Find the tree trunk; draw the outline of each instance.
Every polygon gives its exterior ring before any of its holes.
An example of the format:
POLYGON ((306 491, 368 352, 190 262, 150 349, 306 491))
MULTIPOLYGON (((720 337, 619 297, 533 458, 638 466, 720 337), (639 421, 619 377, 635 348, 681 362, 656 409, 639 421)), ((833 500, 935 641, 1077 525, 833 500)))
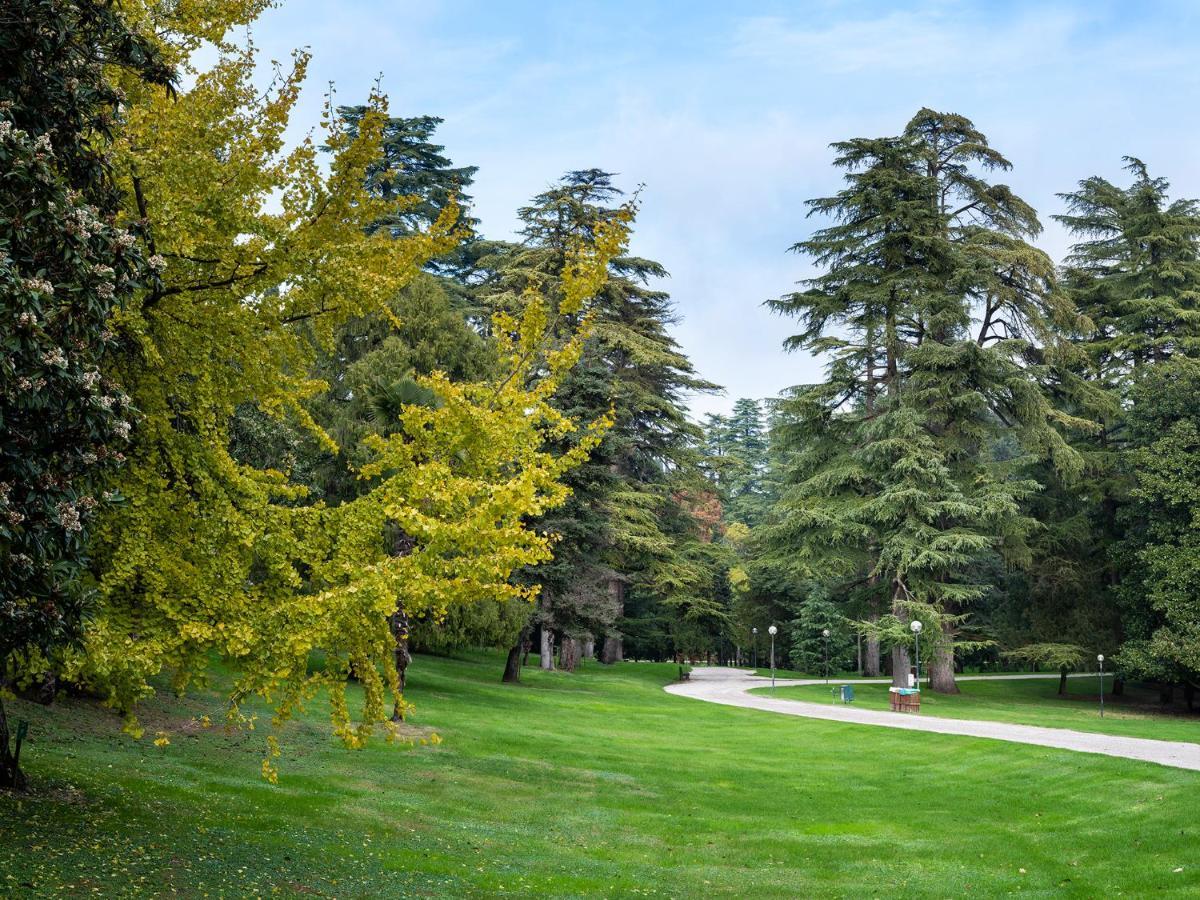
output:
POLYGON ((605 664, 613 664, 623 660, 623 647, 622 638, 617 635, 610 635, 605 638, 600 661, 605 664))
POLYGON ((510 648, 507 656, 502 678, 502 683, 520 683, 521 655, 521 646, 519 643, 510 648))
POLYGON ((593 636, 589 635, 587 639, 583 641, 582 658, 585 659, 594 659, 595 655, 595 640, 593 636))
MULTIPOLYGON (((395 669, 397 674, 401 693, 405 690, 406 683, 406 670, 411 661, 411 655, 408 648, 409 632, 409 621, 406 611, 398 601, 396 610, 389 619, 389 624, 395 643, 395 647, 393 651, 395 669)), ((398 701, 394 706, 392 721, 397 722, 403 721, 404 715, 403 706, 398 701)))
POLYGON ((863 662, 863 677, 878 677, 880 673, 881 657, 879 637, 877 633, 867 632, 866 641, 865 658, 863 662))
MULTIPOLYGON (((623 660, 623 643, 621 635, 614 628, 610 633, 606 635, 602 649, 600 661, 605 664, 613 664, 623 660)), ((623 614, 623 583, 615 578, 609 580, 609 587, 610 595, 613 599, 616 612, 615 619, 619 619, 623 614)))
MULTIPOLYGON (((395 610, 388 620, 391 633, 395 642, 393 653, 394 663, 401 695, 405 689, 407 668, 412 659, 409 649, 410 624, 407 612, 400 597, 397 597, 395 610)), ((412 553, 416 545, 415 539, 393 523, 384 526, 384 539, 390 546, 390 554, 395 557, 404 557, 412 553)), ((394 706, 392 718, 393 723, 403 721, 405 708, 399 699, 394 706)))
POLYGON ((541 669, 548 671, 554 670, 553 642, 553 633, 547 625, 543 625, 541 629, 540 657, 539 664, 541 669))
POLYGON ((953 649, 948 647, 939 647, 934 653, 929 667, 930 683, 932 690, 938 693, 951 694, 959 693, 954 674, 954 656, 953 649))
POLYGON ((1065 695, 1067 686, 1068 670, 1065 666, 1060 671, 1060 680, 1058 690, 1058 695, 1065 695))
POLYGON ((579 662, 581 654, 580 642, 574 637, 564 635, 560 640, 559 662, 560 668, 567 672, 574 672, 579 662))
POLYGON ((911 663, 907 648, 897 644, 891 649, 892 671, 892 686, 905 688, 909 688, 909 679, 911 663))
POLYGON ((2 697, 0 697, 0 788, 10 788, 22 790, 26 787, 26 780, 19 766, 19 758, 22 736, 22 728, 15 735, 10 732, 2 697))
POLYGON ((508 683, 520 683, 520 671, 525 660, 522 658, 528 656, 530 625, 526 624, 522 629, 513 647, 509 650, 501 682, 508 683))

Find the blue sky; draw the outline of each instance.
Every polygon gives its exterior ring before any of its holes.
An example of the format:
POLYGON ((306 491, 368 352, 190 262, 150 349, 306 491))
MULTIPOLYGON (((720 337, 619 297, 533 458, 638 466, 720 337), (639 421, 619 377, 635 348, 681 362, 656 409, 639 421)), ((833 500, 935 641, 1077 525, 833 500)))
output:
POLYGON ((379 74, 395 115, 435 114, 446 120, 439 134, 454 162, 480 166, 473 193, 484 233, 496 238, 512 234, 516 208, 566 170, 596 166, 618 173, 622 186, 646 185, 633 250, 665 263, 681 320, 674 332, 703 375, 727 388, 725 396, 695 398, 694 412, 725 411, 738 396, 763 397, 819 376, 820 361, 779 348, 791 325, 760 305, 811 272, 804 260, 785 251, 818 225, 805 217, 804 200, 838 189, 828 144, 847 137, 897 133, 921 105, 968 115, 1016 165, 1005 179, 1040 211, 1046 226, 1042 247, 1059 259, 1069 240, 1048 218, 1062 207, 1054 195, 1093 173, 1119 180, 1122 155, 1137 155, 1172 181, 1176 195, 1200 196, 1199 117, 1200 3, 1054 3, 942 2, 676 3, 630 0, 548 3, 333 0, 285 0, 255 25, 254 39, 268 57, 284 59, 293 47, 308 47, 314 56, 297 123, 316 123, 326 83, 334 82, 339 103, 359 103, 379 74))

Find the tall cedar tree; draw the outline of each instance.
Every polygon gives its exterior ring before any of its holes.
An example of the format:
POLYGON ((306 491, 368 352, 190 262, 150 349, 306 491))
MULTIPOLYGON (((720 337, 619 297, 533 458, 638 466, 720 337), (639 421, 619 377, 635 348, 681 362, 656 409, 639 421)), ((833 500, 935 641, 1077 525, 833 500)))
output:
MULTIPOLYGON (((550 666, 550 637, 562 638, 564 664, 571 669, 581 653, 580 641, 603 640, 600 658, 609 663, 623 658, 619 621, 628 587, 651 583, 654 566, 670 558, 674 548, 660 521, 660 506, 670 499, 666 474, 689 463, 698 431, 685 417, 684 393, 714 387, 699 378, 667 330, 675 317, 669 296, 650 284, 667 275, 660 263, 628 255, 610 262, 610 278, 590 308, 592 330, 581 361, 564 380, 554 403, 565 413, 585 421, 612 408, 615 422, 589 461, 568 477, 573 497, 539 525, 558 536, 554 560, 530 575, 543 585, 541 604, 534 621, 543 631, 542 666, 550 666)), ((497 262, 490 303, 502 310, 521 306, 523 291, 532 286, 553 297, 567 261, 566 248, 618 214, 621 191, 612 183, 612 175, 597 168, 570 172, 521 211, 523 241, 497 262)), ((561 316, 561 326, 573 329, 578 323, 561 316)), ((516 678, 516 670, 510 665, 505 677, 516 678)))
POLYGON ((812 212, 832 217, 835 223, 794 246, 827 270, 807 283, 807 289, 771 302, 774 309, 800 318, 803 328, 785 346, 823 353, 830 359, 825 382, 796 392, 783 433, 794 455, 783 500, 766 536, 769 553, 787 562, 796 575, 840 579, 842 591, 865 583, 889 608, 876 610, 893 645, 893 679, 904 685, 909 666, 906 622, 917 615, 929 626, 934 689, 954 692, 953 648, 967 609, 985 590, 975 573, 985 555, 996 551, 1019 563, 1027 557, 1025 538, 1034 525, 1021 507, 1038 486, 1021 472, 1029 460, 1047 456, 1066 471, 1076 471, 1079 463, 1053 422, 1083 426, 1050 406, 1043 389, 1051 322, 1070 313, 1054 286, 1052 264, 1026 241, 1039 230, 1033 210, 1006 187, 988 182, 983 174, 1010 165, 965 118, 921 110, 900 137, 852 140, 834 145, 848 186, 833 197, 810 201, 812 212), (1014 458, 999 460, 992 447, 1007 432, 1022 448, 1014 458))
POLYGON ((1096 404, 1104 428, 1083 446, 1095 461, 1091 488, 1072 499, 1085 536, 1068 565, 1089 577, 1084 589, 1107 612, 1119 609, 1123 644, 1117 661, 1125 675, 1193 684, 1197 677, 1196 658, 1188 643, 1190 591, 1182 587, 1191 553, 1186 535, 1191 512, 1185 482, 1177 473, 1191 470, 1193 416, 1180 399, 1197 382, 1192 364, 1200 355, 1200 202, 1170 198, 1168 180, 1151 176, 1144 162, 1128 156, 1125 161, 1133 182, 1123 188, 1097 176, 1082 180, 1075 191, 1063 195, 1068 213, 1055 217, 1079 239, 1068 256, 1064 279, 1086 321, 1075 337, 1084 359, 1076 370, 1078 377, 1096 385, 1102 393, 1096 404))
POLYGON ((749 398, 739 398, 728 416, 709 414, 704 425, 704 464, 718 491, 724 506, 724 517, 727 522, 738 522, 753 528, 760 522, 766 509, 766 496, 763 483, 767 464, 767 435, 759 402, 749 398))

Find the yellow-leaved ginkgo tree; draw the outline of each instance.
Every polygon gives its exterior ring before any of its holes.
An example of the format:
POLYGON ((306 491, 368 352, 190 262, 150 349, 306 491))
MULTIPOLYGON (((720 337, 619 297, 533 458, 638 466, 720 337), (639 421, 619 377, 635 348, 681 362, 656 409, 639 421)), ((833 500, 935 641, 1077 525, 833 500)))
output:
POLYGON ((572 252, 571 273, 552 302, 531 294, 520 318, 495 322, 503 363, 487 383, 455 384, 439 373, 420 379, 426 401, 402 406, 390 435, 373 441, 365 494, 336 508, 310 503, 283 473, 245 465, 229 452, 231 418, 245 404, 299 425, 331 444, 305 411, 303 401, 325 386, 308 377, 315 347, 350 317, 388 310, 387 302, 430 261, 466 237, 452 205, 429 230, 397 238, 370 226, 396 208, 365 190, 367 167, 378 158, 387 102, 376 92, 354 130, 343 129, 329 105, 320 137, 289 144, 286 134, 308 62, 303 53, 264 90, 255 87, 256 50, 227 40, 228 28, 252 21, 264 4, 232 0, 219 4, 141 2, 125 5, 131 22, 155 36, 190 86, 173 97, 130 81, 126 116, 113 161, 126 197, 125 217, 140 222, 155 279, 116 315, 106 336, 118 348, 109 376, 122 386, 132 441, 125 465, 108 489, 120 501, 97 525, 92 553, 100 603, 82 651, 60 662, 69 677, 101 689, 138 732, 132 709, 158 675, 169 674, 178 690, 203 674, 214 657, 228 661, 236 675, 230 713, 237 720, 242 699, 255 694, 270 700, 281 723, 302 700, 328 687, 335 732, 353 747, 406 708, 402 684, 406 615, 467 602, 536 592, 509 582, 514 570, 549 558, 551 542, 526 523, 567 497, 560 476, 585 458, 608 423, 570 421, 546 403, 562 374, 577 360, 587 325, 566 339, 548 316, 582 311, 605 280, 608 261, 622 251, 633 208, 572 252), (205 41, 218 49, 218 61, 204 72, 191 67, 192 55, 205 41), (352 717, 344 693, 350 677, 362 684, 364 703, 352 717))

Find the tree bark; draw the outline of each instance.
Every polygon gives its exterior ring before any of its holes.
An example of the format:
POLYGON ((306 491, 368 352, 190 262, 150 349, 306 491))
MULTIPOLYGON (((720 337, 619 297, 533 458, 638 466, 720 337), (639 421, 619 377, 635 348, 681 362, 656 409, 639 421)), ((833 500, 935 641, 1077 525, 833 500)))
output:
MULTIPOLYGON (((601 653, 600 662, 607 664, 613 664, 623 660, 623 641, 619 632, 612 630, 605 638, 601 653)), ((610 595, 613 599, 616 612, 615 618, 619 619, 623 614, 623 585, 621 581, 615 578, 609 580, 609 587, 610 595)))
MULTIPOLYGON (((389 624, 395 643, 393 653, 395 669, 398 677, 400 690, 402 694, 406 686, 406 670, 412 659, 408 646, 409 634, 409 621, 405 608, 398 601, 396 610, 389 619, 389 624)), ((404 721, 403 706, 398 701, 394 706, 392 721, 397 722, 404 721)))
POLYGON ((594 659, 595 655, 595 639, 590 634, 587 639, 583 641, 582 658, 585 659, 594 659))
POLYGON ((610 635, 605 638, 600 661, 605 664, 613 664, 623 660, 623 643, 621 637, 616 635, 610 635))
POLYGON ((541 669, 548 671, 554 670, 553 642, 553 634, 548 626, 543 625, 541 629, 541 634, 540 657, 539 664, 541 669))
POLYGON ((907 647, 896 645, 891 649, 892 669, 892 686, 905 688, 909 688, 909 679, 911 663, 907 647))
POLYGON ((2 698, 0 696, 0 787, 22 790, 26 787, 26 780, 19 765, 20 739, 19 735, 11 735, 2 698))
POLYGON ((954 674, 954 656, 953 649, 948 647, 940 647, 935 650, 929 669, 931 690, 939 693, 952 694, 959 693, 954 674))
POLYGON ((580 660, 581 651, 580 642, 574 637, 564 635, 560 640, 559 662, 560 668, 567 672, 574 672, 580 660))
POLYGON ((878 677, 880 673, 881 660, 880 641, 878 634, 869 632, 866 637, 865 657, 863 663, 863 671, 864 677, 878 677))
POLYGON ((528 653, 529 645, 529 637, 531 626, 527 624, 522 629, 513 647, 509 650, 502 679, 503 683, 520 683, 520 672, 528 653))
POLYGON ((1060 671, 1060 679, 1058 691, 1058 695, 1065 695, 1067 686, 1068 670, 1065 666, 1060 671))

